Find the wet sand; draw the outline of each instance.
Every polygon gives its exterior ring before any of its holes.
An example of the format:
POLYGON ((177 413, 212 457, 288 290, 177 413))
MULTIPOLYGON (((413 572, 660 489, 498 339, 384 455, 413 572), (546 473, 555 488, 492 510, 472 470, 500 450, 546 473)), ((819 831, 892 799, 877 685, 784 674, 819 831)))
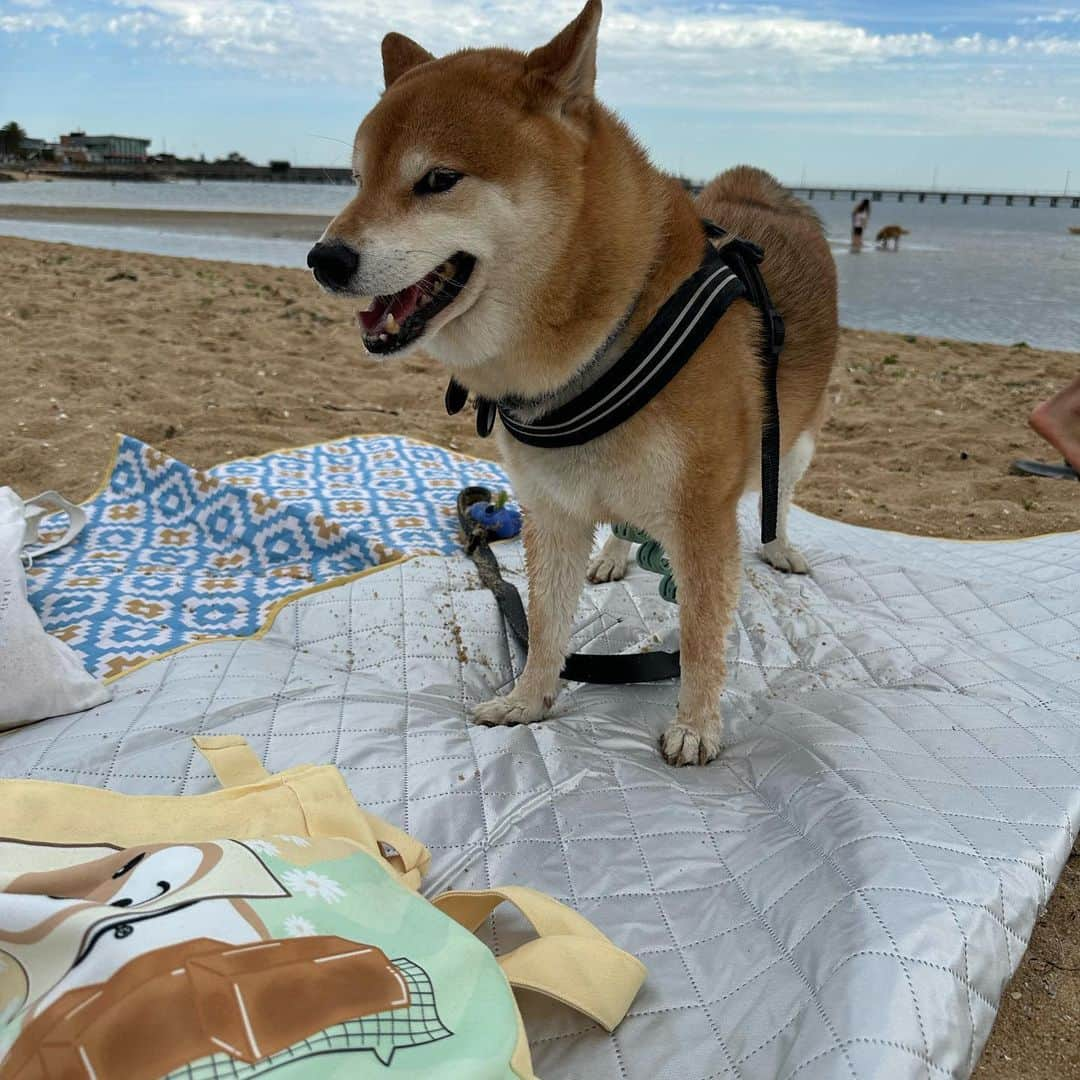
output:
POLYGON ((176 210, 132 209, 108 207, 77 207, 0 203, 0 220, 25 221, 148 228, 207 235, 225 235, 310 241, 319 236, 327 223, 327 214, 250 213, 176 210))

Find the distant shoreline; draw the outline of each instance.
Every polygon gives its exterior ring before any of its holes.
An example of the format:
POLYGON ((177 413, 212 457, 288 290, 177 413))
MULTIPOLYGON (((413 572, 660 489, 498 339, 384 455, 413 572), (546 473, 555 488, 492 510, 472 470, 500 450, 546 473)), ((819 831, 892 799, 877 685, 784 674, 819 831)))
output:
POLYGON ((8 220, 165 229, 172 232, 253 237, 265 239, 316 240, 331 215, 225 211, 141 209, 106 207, 78 207, 0 203, 0 220, 8 220))
POLYGON ((38 182, 50 183, 54 181, 86 180, 114 182, 146 182, 154 184, 168 182, 169 178, 164 176, 135 171, 96 172, 89 170, 79 172, 44 170, 33 170, 27 172, 8 166, 0 171, 0 184, 11 182, 38 182))
POLYGON ((19 166, 8 165, 0 169, 0 181, 30 179, 44 180, 67 179, 161 183, 175 181, 211 181, 332 185, 346 185, 352 182, 351 169, 329 166, 293 166, 286 162, 279 167, 258 165, 251 163, 177 161, 171 164, 157 163, 135 163, 128 165, 83 165, 67 167, 31 167, 29 175, 19 166))

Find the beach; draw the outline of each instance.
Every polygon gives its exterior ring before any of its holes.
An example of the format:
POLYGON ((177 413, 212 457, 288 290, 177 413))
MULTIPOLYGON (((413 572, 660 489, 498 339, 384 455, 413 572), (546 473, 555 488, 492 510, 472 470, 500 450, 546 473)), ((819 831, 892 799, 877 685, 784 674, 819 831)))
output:
MULTIPOLYGON (((0 480, 27 496, 53 487, 74 500, 90 496, 108 468, 115 432, 129 433, 195 466, 369 431, 401 433, 480 456, 495 456, 494 443, 477 438, 467 417, 447 417, 442 404, 447 375, 422 356, 379 364, 363 355, 352 305, 323 296, 303 270, 113 251, 0 236, 0 326, 4 387, 0 400, 0 480)), ((870 527, 981 541, 1080 529, 1080 485, 1010 475, 1008 462, 1020 456, 1055 461, 1054 453, 1026 425, 1030 408, 1080 371, 1080 354, 846 328, 830 393, 831 415, 797 502, 815 513, 870 527)), ((1074 1032, 1080 1006, 1076 920, 1080 912, 1080 866, 1074 855, 1006 996, 978 1077, 1058 1077, 1080 1068, 1074 1032)), ((66 220, 56 208, 26 208, 60 222, 66 220)), ((282 218, 280 228, 308 228, 282 218)))
MULTIPOLYGON (((482 456, 495 454, 494 443, 478 439, 467 419, 447 417, 442 406, 446 375, 423 357, 379 363, 365 357, 354 322, 354 306, 322 295, 305 271, 109 251, 0 237, 3 259, 0 325, 4 341, 5 392, 0 402, 0 477, 26 494, 53 487, 72 497, 86 497, 98 483, 117 431, 132 434, 200 468, 226 459, 366 431, 397 431, 482 456)), ((815 513, 877 528, 966 539, 1015 537, 1080 528, 1080 499, 1070 484, 1009 475, 1008 464, 1014 457, 1055 458, 1025 422, 1031 407, 1080 370, 1080 354, 845 329, 830 395, 831 417, 797 501, 815 513)))

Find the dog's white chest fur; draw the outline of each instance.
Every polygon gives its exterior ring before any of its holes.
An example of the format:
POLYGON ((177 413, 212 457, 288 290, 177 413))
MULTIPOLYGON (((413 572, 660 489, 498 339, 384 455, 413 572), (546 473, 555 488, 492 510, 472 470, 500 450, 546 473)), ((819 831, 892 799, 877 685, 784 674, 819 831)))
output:
POLYGON ((636 440, 637 454, 631 451, 618 429, 582 447, 540 449, 517 442, 499 427, 498 442, 502 458, 510 474, 516 495, 525 506, 544 505, 553 511, 579 521, 629 521, 647 531, 656 522, 669 519, 684 453, 676 438, 656 430, 645 446, 636 440))

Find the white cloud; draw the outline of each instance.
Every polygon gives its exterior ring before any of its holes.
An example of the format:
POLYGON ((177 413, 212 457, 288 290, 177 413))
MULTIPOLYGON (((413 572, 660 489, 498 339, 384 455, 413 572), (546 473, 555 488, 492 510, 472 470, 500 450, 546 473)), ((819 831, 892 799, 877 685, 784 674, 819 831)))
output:
POLYGON ((1080 22, 1080 9, 1060 9, 1053 12, 1040 14, 1033 16, 1026 16, 1018 20, 1021 25, 1042 24, 1060 24, 1074 22, 1080 22))
MULTIPOLYGON (((616 106, 665 104, 678 107, 842 116, 895 115, 910 129, 946 132, 979 129, 1075 133, 1080 78, 1080 34, 1073 29, 1080 12, 1069 8, 995 24, 1002 32, 934 33, 911 24, 912 31, 883 33, 856 24, 773 7, 735 10, 722 5, 662 6, 658 0, 609 0, 601 30, 601 92, 616 106)), ((162 51, 183 62, 241 68, 276 78, 360 86, 374 94, 381 84, 379 41, 391 29, 407 33, 438 54, 465 46, 501 43, 525 48, 544 42, 578 12, 581 0, 409 0, 189 0, 96 0, 90 9, 59 0, 22 0, 19 12, 0 16, 0 32, 41 30, 87 36, 105 32, 162 51)))
MULTIPOLYGON (((578 0, 520 3, 503 0, 416 0, 405 6, 394 0, 296 0, 100 0, 94 10, 77 12, 56 0, 14 0, 26 12, 0 17, 0 29, 13 32, 48 28, 86 35, 102 29, 121 35, 131 31, 154 31, 158 44, 189 57, 196 47, 227 63, 271 67, 276 75, 321 75, 345 81, 369 81, 378 56, 371 51, 389 28, 409 33, 439 52, 479 43, 503 43, 524 47, 542 42, 578 12, 578 0)), ((879 33, 834 19, 814 18, 773 8, 734 12, 724 6, 685 8, 610 2, 601 31, 603 51, 610 60, 681 59, 700 64, 730 54, 785 60, 809 71, 918 58, 1080 56, 1080 37, 1051 34, 993 37, 977 33, 950 37, 927 32, 879 33)), ((1080 11, 1064 9, 1026 19, 1029 24, 1063 24, 1080 19, 1080 11)))

